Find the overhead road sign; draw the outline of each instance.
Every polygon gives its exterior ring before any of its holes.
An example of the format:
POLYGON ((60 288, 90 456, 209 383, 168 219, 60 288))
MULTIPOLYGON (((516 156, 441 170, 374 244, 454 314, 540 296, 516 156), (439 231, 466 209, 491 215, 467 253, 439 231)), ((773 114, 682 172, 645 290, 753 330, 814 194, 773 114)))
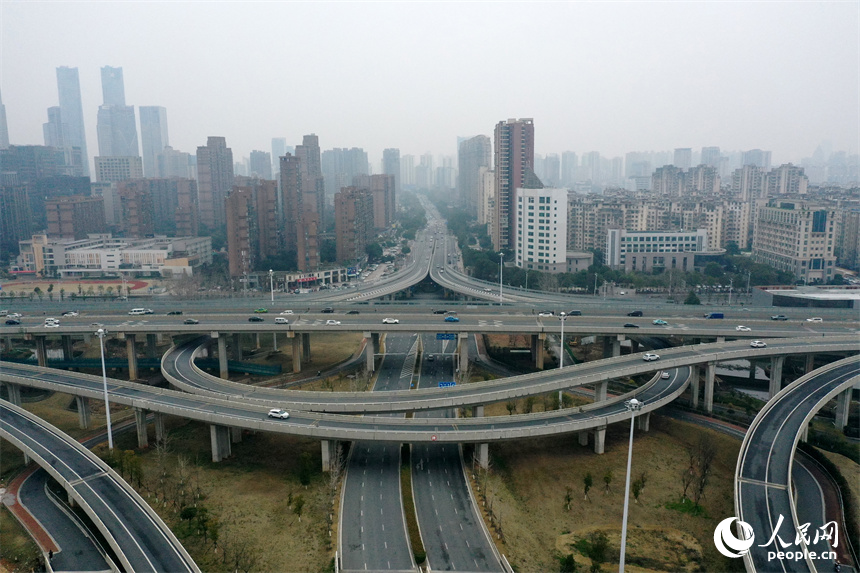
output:
POLYGON ((457 333, 437 333, 436 335, 436 339, 439 340, 456 340, 457 338, 457 333))

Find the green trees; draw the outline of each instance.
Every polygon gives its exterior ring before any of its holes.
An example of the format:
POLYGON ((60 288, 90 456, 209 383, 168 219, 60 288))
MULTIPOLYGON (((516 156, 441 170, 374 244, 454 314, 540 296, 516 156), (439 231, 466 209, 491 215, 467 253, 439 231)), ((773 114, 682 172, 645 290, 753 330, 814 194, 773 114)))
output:
POLYGON ((684 302, 685 305, 701 305, 701 301, 694 291, 691 290, 686 298, 684 302))

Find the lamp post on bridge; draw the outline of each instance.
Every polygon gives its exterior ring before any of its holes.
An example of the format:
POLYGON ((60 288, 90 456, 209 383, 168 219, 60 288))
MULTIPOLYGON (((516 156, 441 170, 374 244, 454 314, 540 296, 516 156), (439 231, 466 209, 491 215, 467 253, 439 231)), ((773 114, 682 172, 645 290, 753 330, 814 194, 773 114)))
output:
POLYGON ((109 450, 113 450, 113 445, 111 421, 107 382, 104 349, 104 338, 107 332, 104 328, 99 328, 95 333, 98 337, 100 341, 100 350, 103 380, 103 387, 108 438, 109 450))
POLYGON ((501 251, 499 254, 500 258, 500 267, 499 290, 499 297, 500 307, 503 303, 503 259, 504 255, 501 251))
POLYGON ((627 527, 630 489, 631 471, 634 425, 635 413, 642 409, 643 403, 634 398, 624 403, 627 409, 631 413, 630 424, 630 433, 628 453, 623 514, 619 568, 619 573, 624 573, 626 547, 627 527))
POLYGON ((272 304, 274 301, 274 294, 273 279, 273 275, 274 271, 271 269, 269 269, 268 273, 270 280, 271 300, 272 304))
MULTIPOLYGON (((563 369, 564 361, 564 325, 567 314, 563 311, 559 313, 559 317, 561 321, 560 337, 559 358, 559 370, 563 369)), ((559 388, 559 410, 563 409, 563 399, 562 401, 563 391, 559 388)))

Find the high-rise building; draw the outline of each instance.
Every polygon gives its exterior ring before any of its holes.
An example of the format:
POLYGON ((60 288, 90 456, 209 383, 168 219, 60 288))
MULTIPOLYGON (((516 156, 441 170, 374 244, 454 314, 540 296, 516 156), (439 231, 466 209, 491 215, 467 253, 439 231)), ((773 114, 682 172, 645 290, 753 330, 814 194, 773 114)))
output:
POLYGON ((250 171, 249 175, 252 177, 256 177, 267 180, 272 180, 272 165, 271 156, 268 152, 262 151, 252 150, 250 154, 250 159, 249 163, 250 171))
POLYGON ((395 180, 393 175, 375 174, 377 175, 360 175, 353 177, 352 186, 367 191, 372 198, 372 226, 378 229, 389 228, 395 219, 395 205, 396 201, 395 192, 395 180))
POLYGON ((176 236, 199 236, 199 217, 197 195, 197 181, 193 179, 177 179, 177 208, 175 214, 175 230, 176 236))
POLYGON ((119 106, 126 106, 124 88, 123 69, 120 67, 105 66, 101 68, 101 79, 104 105, 119 106))
POLYGON ((742 165, 752 165, 770 170, 771 164, 771 151, 765 151, 758 149, 754 149, 743 152, 742 157, 742 165))
POLYGON ((470 215, 477 215, 481 194, 481 177, 482 169, 491 168, 491 142, 489 136, 479 135, 460 142, 458 152, 458 181, 457 185, 459 201, 470 215))
POLYGON ((280 157, 283 157, 287 152, 287 142, 286 138, 272 138, 271 143, 272 162, 273 172, 276 173, 279 171, 280 157))
POLYGON ((494 214, 495 203, 494 202, 494 186, 495 176, 494 171, 488 168, 482 168, 480 172, 481 184, 479 205, 478 206, 477 219, 479 224, 486 225, 488 230, 491 226, 492 218, 494 214))
MULTIPOLYGON (((373 237, 373 210, 374 200, 366 190, 356 187, 345 187, 335 194, 334 199, 336 246, 337 262, 346 263, 364 259, 367 255, 366 248, 373 237)), ((383 176, 391 179, 393 186, 393 176, 383 176)))
POLYGON ((521 189, 517 189, 515 220, 516 236, 515 261, 517 266, 524 269, 534 269, 554 272, 558 265, 565 264, 567 251, 567 199, 568 193, 566 189, 545 188, 541 189, 521 189))
POLYGON ((109 106, 103 105, 99 107, 97 118, 97 132, 99 148, 99 154, 104 157, 139 156, 139 149, 134 108, 133 106, 109 106))
POLYGON ((58 106, 48 107, 48 122, 43 125, 43 134, 45 146, 59 148, 65 148, 65 132, 69 128, 62 123, 61 108, 58 106))
POLYGON ((175 177, 182 178, 196 178, 196 157, 188 153, 176 150, 169 146, 165 146, 161 152, 157 155, 158 169, 158 176, 165 178, 175 177))
MULTIPOLYGON (((305 183, 305 169, 301 157, 292 155, 288 152, 281 158, 280 168, 281 202, 283 210, 284 246, 286 251, 296 253, 297 269, 303 272, 317 270, 319 263, 319 245, 320 223, 319 215, 316 210, 318 193, 314 192, 305 193, 305 189, 317 189, 305 183)), ((308 149, 303 149, 303 155, 308 156, 308 149)), ((304 146, 297 146, 297 153, 304 146)))
POLYGON ((158 160, 159 156, 169 144, 166 108, 159 106, 140 106, 139 110, 140 114, 141 138, 143 160, 144 176, 149 178, 164 176, 160 173, 158 160))
POLYGON ((692 166, 692 148, 676 148, 674 151, 674 155, 673 166, 686 170, 692 166))
POLYGON ((804 173, 804 168, 790 164, 784 164, 779 167, 772 170, 767 174, 765 181, 766 192, 769 197, 780 195, 799 195, 807 193, 808 183, 808 179, 804 173))
POLYGON ((516 248, 514 234, 516 211, 516 189, 527 187, 526 181, 530 174, 534 178, 532 170, 534 157, 534 129, 533 118, 511 119, 497 123, 494 133, 495 208, 491 236, 495 250, 516 248))
POLYGON ((3 253, 4 258, 10 254, 17 254, 19 250, 18 242, 29 238, 32 234, 34 227, 28 194, 29 187, 26 183, 8 182, 0 180, 0 253, 3 253))
POLYGON ((396 148, 388 148, 383 150, 382 173, 386 175, 393 175, 395 178, 395 196, 399 196, 401 189, 401 171, 400 150, 396 148))
POLYGON ((142 159, 138 156, 124 156, 126 157, 113 156, 103 157, 99 156, 94 159, 95 163, 96 179, 97 182, 117 182, 143 178, 143 168, 142 159))
POLYGON ((9 140, 8 127, 5 106, 2 102, 2 96, 0 96, 0 149, 8 148, 10 144, 9 140))
POLYGON ((56 69, 59 101, 62 120, 69 127, 65 135, 66 146, 80 148, 83 168, 83 175, 89 175, 89 157, 86 142, 78 69, 63 66, 56 69))
POLYGON ((833 278, 836 261, 833 236, 839 232, 835 208, 800 200, 772 199, 768 204, 757 209, 752 248, 752 258, 755 262, 767 264, 779 270, 792 273, 796 279, 809 283, 816 282, 827 282, 833 278))
POLYGON ((558 187, 560 184, 560 158, 558 154, 547 154, 544 160, 544 178, 541 178, 543 182, 550 187, 558 187))
POLYGON ((325 210, 325 184, 321 164, 321 155, 318 136, 313 134, 303 136, 302 145, 296 146, 296 155, 300 160, 302 172, 302 203, 304 211, 311 210, 317 214, 317 223, 320 229, 325 228, 324 218, 325 210))
POLYGON ((572 186, 576 181, 577 171, 579 166, 577 154, 571 151, 566 151, 562 153, 561 164, 561 174, 562 184, 566 186, 572 186))
POLYGON ((207 145, 197 147, 198 193, 198 199, 199 219, 201 224, 207 226, 207 232, 215 231, 223 228, 225 223, 224 200, 230 192, 234 182, 232 150, 226 146, 226 141, 224 137, 210 136, 207 140, 207 145))
POLYGON ((72 239, 84 239, 90 234, 98 234, 107 232, 105 217, 104 200, 100 197, 78 196, 57 197, 46 202, 47 233, 51 236, 72 239))
POLYGON ((653 193, 657 195, 678 196, 682 195, 684 188, 684 174, 682 169, 673 165, 666 165, 655 170, 651 178, 651 189, 653 193))
POLYGON ((119 227, 126 237, 141 238, 155 234, 155 223, 153 197, 150 189, 144 181, 120 182, 117 187, 121 214, 119 223, 119 227))
POLYGON ((325 181, 325 193, 327 197, 331 197, 342 188, 350 185, 353 178, 358 175, 365 175, 370 173, 369 164, 367 154, 362 148, 336 148, 329 150, 323 151, 321 155, 321 171, 325 181))
POLYGON ((720 166, 721 153, 719 147, 703 147, 701 151, 701 164, 702 164, 717 168, 720 166))
POLYGON ((415 159, 413 155, 403 155, 401 158, 401 184, 405 186, 413 187, 416 185, 415 166, 415 159))
POLYGON ((279 253, 278 244, 277 185, 276 181, 241 176, 225 201, 225 209, 229 267, 231 276, 239 276, 257 268, 260 262, 279 253))

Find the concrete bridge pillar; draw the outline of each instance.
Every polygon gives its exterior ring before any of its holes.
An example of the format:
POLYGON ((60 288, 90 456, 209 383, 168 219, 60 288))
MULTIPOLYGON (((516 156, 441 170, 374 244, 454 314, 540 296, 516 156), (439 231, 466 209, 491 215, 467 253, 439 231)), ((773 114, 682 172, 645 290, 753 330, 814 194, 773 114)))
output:
POLYGON ((242 354, 241 341, 241 333, 232 333, 231 354, 232 360, 241 361, 243 358, 242 354))
POLYGON ((650 428, 650 418, 651 412, 647 412, 642 414, 641 414, 636 417, 637 427, 640 431, 648 432, 650 428))
POLYGON ((157 343, 157 334, 146 334, 147 352, 147 357, 152 358, 158 358, 157 343))
POLYGON ((463 374, 465 373, 468 367, 469 355, 469 334, 460 332, 458 335, 459 368, 463 374))
POLYGON ((63 353, 64 360, 73 360, 73 343, 71 335, 62 335, 61 337, 63 353))
POLYGON ((46 336, 35 336, 35 347, 38 365, 41 367, 47 367, 46 336))
POLYGON ((233 427, 230 430, 231 443, 241 443, 242 441, 243 428, 233 427))
POLYGON ((21 393, 21 389, 20 385, 4 382, 4 384, 7 390, 8 401, 14 405, 20 407, 22 403, 21 393))
POLYGON ((477 406, 473 406, 473 417, 483 417, 484 415, 484 406, 482 405, 475 405, 477 406))
POLYGON ((594 435, 595 439, 594 444, 594 452, 597 454, 603 454, 605 450, 606 426, 594 429, 594 435))
POLYGON ((611 340, 612 347, 611 354, 612 357, 617 357, 621 355, 621 342, 626 339, 625 335, 620 334, 611 340))
POLYGON ((299 373, 301 370, 301 336, 291 331, 287 333, 288 339, 291 339, 293 373, 299 373))
POLYGON ((273 351, 278 351, 278 338, 277 340, 278 333, 273 331, 272 333, 273 339, 273 351))
POLYGON ((697 409, 699 401, 700 377, 700 365, 695 365, 691 367, 691 382, 690 382, 692 393, 691 405, 693 409, 697 409))
POLYGON ((599 382, 594 385, 594 402, 601 402, 607 400, 608 379, 603 381, 599 382))
POLYGON ((488 443, 480 443, 476 445, 475 453, 476 453, 477 460, 481 468, 487 469, 489 467, 488 448, 488 443))
POLYGON ((83 429, 89 428, 91 419, 91 411, 89 398, 81 396, 77 396, 75 397, 77 412, 78 410, 79 423, 79 427, 83 429))
POLYGON ((261 344, 260 333, 258 332, 256 333, 255 334, 255 347, 257 350, 261 349, 261 344))
POLYGON ((844 429, 848 422, 850 408, 850 404, 852 392, 852 388, 850 388, 840 393, 837 397, 837 403, 835 421, 836 427, 841 431, 844 429))
POLYGON ((210 425, 210 439, 212 455, 212 461, 216 463, 221 461, 231 455, 231 448, 229 427, 217 425, 210 425))
POLYGON ((603 346, 603 358, 607 358, 612 357, 612 346, 613 346, 611 337, 607 336, 602 336, 603 346))
POLYGON ((815 353, 806 355, 805 369, 805 373, 808 373, 814 370, 815 357, 815 353))
POLYGON ((808 442, 809 426, 808 422, 806 425, 804 425, 803 429, 800 436, 800 440, 804 442, 808 442))
POLYGON ((129 380, 138 380, 138 365, 136 349, 136 334, 126 333, 126 344, 127 356, 129 371, 129 380))
POLYGON ((580 446, 587 446, 588 444, 588 431, 581 431, 579 432, 578 433, 578 441, 580 446))
POLYGON ((146 420, 147 411, 140 408, 134 408, 138 445, 139 448, 144 448, 148 447, 148 436, 146 420))
POLYGON ((331 468, 332 447, 334 442, 327 440, 321 440, 321 447, 322 469, 323 472, 329 472, 331 468))
POLYGON ((546 337, 546 333, 540 333, 531 336, 531 346, 535 367, 540 370, 544 370, 545 349, 544 349, 546 337))
POLYGON ((310 333, 302 333, 301 337, 303 357, 306 362, 311 362, 311 348, 310 333))
POLYGON ((365 372, 374 372, 375 368, 374 362, 374 358, 376 351, 376 345, 378 341, 378 333, 363 332, 366 343, 365 354, 366 352, 366 361, 365 372))
POLYGON ((785 357, 783 356, 774 356, 771 360, 771 367, 769 387, 769 399, 774 397, 780 390, 782 385, 782 374, 785 357))
POLYGON ((639 345, 638 341, 630 339, 631 347, 631 353, 637 353, 639 350, 639 345))
POLYGON ((221 335, 214 331, 211 336, 217 339, 219 367, 219 375, 221 379, 229 379, 229 373, 226 336, 221 335))
POLYGON ((712 414, 713 408, 713 404, 714 386, 716 362, 708 362, 706 366, 705 385, 704 405, 707 412, 712 414))
POLYGON ((717 336, 716 338, 716 342, 719 343, 725 343, 726 337, 724 336, 717 336))
POLYGON ((165 438, 165 424, 164 422, 165 414, 155 412, 154 415, 155 437, 157 443, 162 443, 165 438))

